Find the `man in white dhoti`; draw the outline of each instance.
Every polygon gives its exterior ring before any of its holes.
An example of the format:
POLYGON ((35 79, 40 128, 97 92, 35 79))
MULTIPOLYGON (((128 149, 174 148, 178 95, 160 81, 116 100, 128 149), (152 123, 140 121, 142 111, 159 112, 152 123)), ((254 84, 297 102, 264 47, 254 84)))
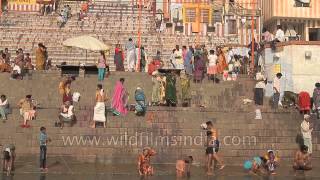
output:
POLYGON ((133 43, 132 38, 129 38, 129 40, 125 47, 127 52, 126 55, 127 55, 126 60, 127 58, 127 63, 128 71, 130 72, 134 72, 135 70, 136 56, 136 52, 135 52, 136 50, 134 42, 133 43))
POLYGON ((179 45, 176 45, 176 49, 174 53, 175 55, 175 63, 176 67, 174 68, 182 70, 184 69, 184 64, 182 51, 183 50, 179 49, 179 45))
POLYGON ((95 99, 96 99, 96 104, 94 108, 94 113, 92 129, 96 127, 96 122, 102 122, 104 127, 106 127, 106 121, 105 110, 105 106, 106 96, 101 84, 98 84, 97 87, 95 99))

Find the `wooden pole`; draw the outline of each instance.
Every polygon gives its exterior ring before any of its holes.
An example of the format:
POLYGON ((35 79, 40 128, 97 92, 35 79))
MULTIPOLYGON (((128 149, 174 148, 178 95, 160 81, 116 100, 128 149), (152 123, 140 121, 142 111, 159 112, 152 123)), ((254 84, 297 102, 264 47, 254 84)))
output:
POLYGON ((0 17, 2 14, 2 0, 0 0, 0 17))
POLYGON ((139 73, 140 70, 141 56, 141 24, 142 8, 142 0, 139 0, 139 7, 138 22, 138 54, 137 65, 136 69, 139 73))
POLYGON ((200 0, 197 0, 197 7, 198 11, 197 16, 197 25, 198 31, 196 40, 197 44, 200 44, 200 27, 201 15, 200 4, 200 0))
POLYGON ((251 44, 252 42, 251 47, 251 59, 252 67, 254 67, 254 58, 255 60, 254 51, 255 42, 254 33, 254 29, 255 21, 254 23, 255 11, 255 0, 252 0, 252 15, 251 19, 252 17, 251 24, 251 44))

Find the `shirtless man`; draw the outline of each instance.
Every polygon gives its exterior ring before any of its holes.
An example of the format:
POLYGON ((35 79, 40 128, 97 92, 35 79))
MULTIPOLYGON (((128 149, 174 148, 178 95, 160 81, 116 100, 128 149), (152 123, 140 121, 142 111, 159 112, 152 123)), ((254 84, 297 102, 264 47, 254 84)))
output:
POLYGON ((96 127, 96 122, 102 122, 105 129, 106 125, 105 108, 105 102, 107 99, 104 91, 101 84, 98 84, 97 87, 95 98, 96 104, 94 108, 94 113, 92 129, 96 127))
POLYGON ((138 157, 138 162, 137 166, 138 170, 140 176, 146 176, 144 177, 151 176, 154 174, 154 170, 152 166, 150 161, 152 156, 156 155, 156 151, 155 151, 149 147, 145 147, 144 149, 143 147, 143 151, 138 157))
POLYGON ((176 176, 179 177, 183 177, 185 176, 190 177, 191 173, 190 168, 191 170, 191 165, 193 161, 193 157, 191 156, 189 156, 183 160, 177 160, 176 165, 176 176))
POLYGON ((222 170, 225 166, 222 162, 218 155, 217 155, 219 148, 219 141, 217 140, 216 131, 215 129, 212 129, 207 131, 207 146, 206 150, 207 160, 207 175, 213 175, 212 170, 212 166, 213 162, 212 162, 213 160, 219 164, 220 166, 219 170, 222 170))
POLYGON ((312 167, 310 157, 308 153, 308 147, 304 145, 303 144, 300 148, 300 150, 296 152, 294 161, 293 168, 296 172, 296 170, 300 170, 307 171, 312 169, 312 167))

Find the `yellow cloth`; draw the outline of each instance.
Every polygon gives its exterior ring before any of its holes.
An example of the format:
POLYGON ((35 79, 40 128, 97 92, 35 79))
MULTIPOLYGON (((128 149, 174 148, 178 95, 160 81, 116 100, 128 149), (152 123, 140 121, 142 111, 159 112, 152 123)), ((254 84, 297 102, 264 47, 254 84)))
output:
POLYGON ((45 60, 45 54, 39 47, 36 51, 36 70, 44 70, 45 60))

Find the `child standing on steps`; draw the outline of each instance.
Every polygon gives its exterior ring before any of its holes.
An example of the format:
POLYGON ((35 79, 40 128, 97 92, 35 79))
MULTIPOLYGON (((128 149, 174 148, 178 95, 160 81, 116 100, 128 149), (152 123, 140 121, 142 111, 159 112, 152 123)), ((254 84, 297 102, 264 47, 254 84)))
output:
POLYGON ((45 127, 41 127, 40 130, 40 134, 39 138, 40 142, 40 171, 42 171, 47 172, 48 170, 47 166, 46 165, 47 149, 47 143, 51 141, 51 139, 47 137, 46 129, 45 127))

